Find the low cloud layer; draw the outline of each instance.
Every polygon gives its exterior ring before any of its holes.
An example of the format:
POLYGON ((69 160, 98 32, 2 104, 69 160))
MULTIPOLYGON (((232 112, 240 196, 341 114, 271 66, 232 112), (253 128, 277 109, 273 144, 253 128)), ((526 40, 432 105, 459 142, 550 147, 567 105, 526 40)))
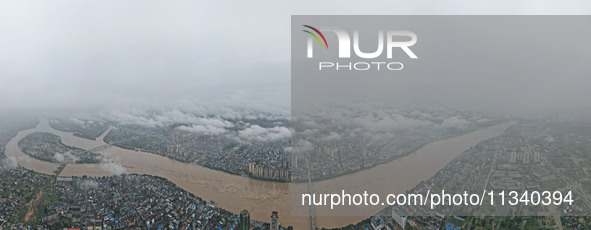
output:
POLYGON ((105 171, 111 174, 116 175, 122 175, 127 173, 127 170, 121 164, 110 159, 105 159, 100 163, 100 167, 105 171))
POLYGON ((501 118, 491 115, 487 115, 471 112, 466 112, 442 107, 436 108, 419 108, 415 106, 407 108, 400 106, 395 107, 381 104, 350 103, 329 106, 325 105, 320 106, 316 105, 295 111, 292 120, 295 137, 294 149, 301 149, 305 146, 314 145, 321 142, 328 143, 335 143, 345 140, 349 143, 353 140, 367 146, 373 146, 374 150, 388 143, 398 142, 402 143, 409 138, 422 137, 426 142, 429 138, 436 139, 444 136, 454 135, 474 129, 479 126, 487 126, 498 122, 501 118), (301 140, 311 140, 303 142, 301 140))
POLYGON ((279 126, 269 128, 265 128, 258 125, 252 125, 245 129, 238 132, 238 137, 244 140, 251 141, 258 141, 263 142, 272 141, 289 138, 292 135, 289 129, 285 127, 277 127, 279 126))
POLYGON ((75 163, 79 161, 80 159, 80 158, 74 155, 69 151, 68 152, 62 153, 55 153, 54 158, 57 161, 61 163, 75 163))
POLYGON ((223 136, 243 142, 250 142, 254 141, 263 142, 290 138, 290 132, 288 127, 291 116, 290 108, 283 105, 277 105, 265 100, 260 101, 241 98, 234 95, 227 95, 226 97, 218 98, 205 102, 186 99, 170 104, 160 104, 144 107, 139 106, 119 109, 112 109, 95 112, 80 112, 72 114, 54 114, 55 117, 65 117, 64 121, 79 125, 92 123, 108 122, 115 126, 123 125, 138 126, 153 129, 167 129, 173 127, 178 131, 194 133, 200 135, 223 136))
POLYGON ((4 158, 0 159, 0 171, 8 170, 13 169, 18 167, 18 161, 13 157, 7 157, 9 158, 4 158))
POLYGON ((95 182, 97 181, 90 179, 86 179, 88 180, 85 180, 80 183, 80 187, 85 190, 94 189, 98 188, 98 182, 95 182))
POLYGON ((205 135, 220 135, 228 132, 227 128, 234 127, 234 124, 226 120, 220 118, 214 117, 209 118, 194 118, 190 125, 183 125, 178 127, 179 130, 184 131, 205 135))
POLYGON ((468 125, 472 123, 464 119, 453 116, 451 116, 443 121, 441 125, 442 127, 449 128, 456 128, 456 127, 460 128, 468 125))

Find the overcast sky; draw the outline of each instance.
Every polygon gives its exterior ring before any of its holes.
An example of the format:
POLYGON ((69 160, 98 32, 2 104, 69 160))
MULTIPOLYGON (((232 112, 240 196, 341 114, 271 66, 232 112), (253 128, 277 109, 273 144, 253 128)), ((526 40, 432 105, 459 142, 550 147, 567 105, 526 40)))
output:
POLYGON ((342 1, 142 1, 0 1, 0 108, 97 107, 126 106, 132 103, 139 104, 165 103, 185 99, 200 101, 220 97, 227 97, 260 99, 289 107, 290 95, 290 16, 294 14, 377 14, 381 15, 404 14, 591 14, 590 4, 583 1, 564 2, 531 0, 527 1, 357 1, 353 3, 342 1))

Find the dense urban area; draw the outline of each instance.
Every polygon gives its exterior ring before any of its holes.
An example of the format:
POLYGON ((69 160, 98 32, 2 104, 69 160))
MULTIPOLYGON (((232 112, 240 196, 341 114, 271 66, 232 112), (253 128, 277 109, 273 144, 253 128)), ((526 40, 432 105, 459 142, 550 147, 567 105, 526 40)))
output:
MULTIPOLYGON (((523 121, 507 129, 503 135, 483 142, 461 154, 429 180, 423 182, 408 192, 425 194, 428 190, 435 191, 445 190, 453 194, 460 194, 464 191, 481 194, 484 189, 499 191, 573 191, 573 204, 537 206, 521 202, 517 205, 475 206, 442 206, 434 211, 422 206, 393 207, 384 210, 382 215, 374 218, 384 219, 379 223, 372 220, 373 225, 396 225, 413 229, 588 229, 591 225, 589 215, 591 211, 590 195, 591 187, 590 171, 591 159, 591 127, 589 123, 546 121, 523 121)), ((392 226, 386 229, 396 229, 392 226)))
MULTIPOLYGON (((484 189, 523 191, 532 189, 547 190, 572 191, 576 204, 549 206, 536 209, 526 205, 483 208, 441 206, 433 211, 420 207, 388 207, 366 220, 341 229, 586 229, 590 227, 588 215, 591 210, 591 153, 591 127, 588 123, 547 120, 521 120, 510 127, 500 136, 483 142, 462 153, 432 177, 407 192, 418 193, 437 190, 478 192, 484 189)), ((63 228, 98 229, 292 229, 279 224, 279 213, 269 213, 270 219, 264 222, 251 220, 248 211, 233 213, 218 207, 214 201, 206 201, 179 188, 171 182, 156 176, 132 174, 95 178, 89 177, 67 177, 40 174, 18 166, 16 160, 4 156, 4 146, 19 131, 37 126, 36 118, 0 125, 0 229, 59 229, 63 228)), ((128 148, 157 153, 175 159, 239 174, 276 180, 287 180, 291 176, 266 171, 256 174, 257 168, 289 169, 293 160, 288 151, 289 139, 281 139, 248 143, 222 135, 201 135, 169 127, 148 128, 134 125, 116 125, 109 121, 92 126, 85 131, 70 123, 56 119, 50 122, 53 128, 82 133, 76 136, 94 139, 110 131, 105 138, 106 142, 128 148)), ((363 141, 347 138, 319 143, 312 153, 325 157, 330 156, 331 161, 321 161, 315 167, 315 179, 330 175, 337 175, 388 161, 404 155, 431 141, 459 135, 499 121, 489 120, 476 125, 442 129, 429 134, 424 130, 418 130, 390 143, 375 143, 356 150, 356 143, 363 141), (354 151, 363 152, 361 159, 351 157, 354 151), (336 151, 330 149, 335 146, 346 146, 336 151)), ((92 153, 64 145, 58 137, 47 133, 35 133, 23 139, 19 146, 27 155, 57 163, 56 154, 68 153, 72 155, 68 163, 79 163, 97 156, 92 153)), ((456 112, 453 117, 461 117, 456 112)))
MULTIPOLYGON (((0 229, 57 229, 66 228, 89 229, 238 229, 242 224, 252 229, 291 229, 291 227, 278 225, 278 213, 269 213, 274 217, 267 223, 245 218, 240 219, 240 215, 225 210, 217 206, 214 201, 206 201, 179 188, 171 182, 156 176, 129 174, 97 178, 83 177, 60 177, 56 175, 44 175, 19 167, 15 159, 7 158, 4 152, 6 143, 15 136, 18 131, 35 127, 38 122, 34 119, 17 121, 11 116, 11 123, 0 123, 0 229)), ((45 133, 35 133, 26 137, 19 147, 29 150, 29 155, 52 162, 57 162, 54 156, 44 156, 45 153, 61 153, 65 150, 75 153, 80 151, 63 144, 57 136, 45 133)), ((84 157, 79 154, 74 154, 73 157, 84 157)), ((72 161, 66 163, 76 163, 80 161, 72 161)))
MULTIPOLYGON (((191 131, 194 126, 177 123, 160 126, 145 126, 134 124, 119 124, 112 122, 94 122, 87 120, 75 122, 67 119, 52 119, 49 124, 54 128, 63 131, 74 131, 78 133, 85 133, 84 138, 95 139, 106 131, 110 123, 113 127, 104 138, 104 141, 116 146, 128 149, 153 153, 168 157, 175 160, 186 162, 228 172, 233 174, 248 175, 255 178, 276 181, 290 181, 289 155, 286 149, 289 145, 290 140, 287 136, 265 140, 250 140, 246 142, 237 138, 220 135, 205 134, 191 131)), ((232 129, 237 130, 245 129, 245 123, 253 123, 252 127, 275 129, 288 125, 286 120, 271 121, 259 120, 232 121, 232 129)))
MULTIPOLYGON (((132 150, 154 153, 176 160, 240 175, 246 175, 259 179, 277 181, 306 181, 308 172, 296 171, 302 168, 303 157, 299 154, 289 154, 292 139, 313 139, 314 148, 312 157, 312 180, 325 179, 347 174, 381 164, 409 154, 427 143, 463 134, 498 123, 504 118, 468 112, 459 112, 445 109, 436 111, 404 110, 397 110, 386 116, 393 122, 404 123, 399 127, 395 127, 382 137, 362 135, 332 138, 343 130, 330 133, 320 132, 309 136, 308 131, 320 129, 317 125, 308 126, 309 122, 299 122, 292 125, 287 119, 244 119, 240 120, 217 117, 201 118, 195 121, 201 125, 173 121, 157 123, 155 119, 142 117, 138 118, 149 122, 94 121, 86 119, 51 119, 49 123, 52 128, 63 131, 79 133, 81 137, 95 139, 108 131, 104 137, 105 143, 132 150), (303 133, 304 137, 290 138, 289 125, 295 128, 295 133, 303 133)), ((314 123, 320 122, 329 127, 340 126, 324 118, 313 118, 314 123)), ((384 127, 392 125, 384 122, 384 127)))

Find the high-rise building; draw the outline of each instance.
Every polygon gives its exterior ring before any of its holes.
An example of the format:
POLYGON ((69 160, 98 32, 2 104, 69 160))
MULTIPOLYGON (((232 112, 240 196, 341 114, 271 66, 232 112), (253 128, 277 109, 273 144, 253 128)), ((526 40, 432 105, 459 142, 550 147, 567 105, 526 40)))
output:
POLYGON ((399 225, 401 229, 404 229, 406 226, 407 217, 405 216, 401 210, 397 210, 393 208, 392 211, 392 217, 395 222, 399 225))
POLYGON ((250 230, 250 215, 248 211, 246 210, 244 210, 240 212, 240 220, 239 229, 242 230, 250 230))
POLYGON ((510 155, 511 155, 510 162, 511 163, 513 164, 516 163, 517 159, 517 153, 514 151, 512 151, 510 155))
POLYGON ((271 216, 270 229, 271 230, 279 230, 278 216, 278 212, 277 211, 273 211, 271 216))
POLYGON ((534 154, 533 161, 537 163, 541 162, 540 161, 540 153, 539 151, 535 151, 534 154))
POLYGON ((522 164, 529 164, 530 162, 530 153, 526 151, 527 152, 523 152, 522 164))

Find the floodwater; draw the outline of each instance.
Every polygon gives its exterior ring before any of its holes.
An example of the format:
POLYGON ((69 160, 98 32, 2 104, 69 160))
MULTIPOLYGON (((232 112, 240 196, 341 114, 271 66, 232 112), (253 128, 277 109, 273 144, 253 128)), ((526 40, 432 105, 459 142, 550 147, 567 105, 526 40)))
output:
MULTIPOLYGON (((285 226, 292 225, 296 229, 310 229, 310 218, 305 216, 292 216, 291 194, 298 194, 305 185, 262 181, 177 161, 155 154, 125 149, 113 146, 97 151, 124 167, 128 173, 148 174, 166 178, 186 190, 206 200, 214 200, 220 207, 236 213, 245 209, 250 211, 252 219, 269 222, 271 211, 279 211, 279 222, 285 226)), ((331 179, 313 183, 314 193, 323 192, 339 193, 344 190, 351 193, 366 190, 371 193, 383 194, 404 192, 431 177, 460 153, 481 142, 499 135, 515 122, 507 122, 456 137, 429 143, 410 155, 369 169, 331 179)), ((64 144, 84 149, 89 149, 104 145, 103 138, 105 134, 93 141, 75 136, 71 133, 55 130, 50 127, 47 119, 42 119, 36 128, 21 131, 6 145, 6 155, 17 159, 21 166, 41 173, 52 174, 59 165, 29 157, 18 148, 18 141, 33 132, 47 132, 60 136, 64 144)), ((112 168, 118 164, 68 164, 59 176, 106 176, 113 175, 112 168)), ((322 216, 316 218, 316 227, 340 227, 356 223, 369 216, 322 216)), ((382 207, 367 207, 367 213, 379 211, 382 207)), ((321 208, 316 213, 324 213, 321 208)), ((294 204, 299 204, 296 198, 294 204)), ((345 213, 336 215, 349 215, 345 213)))

